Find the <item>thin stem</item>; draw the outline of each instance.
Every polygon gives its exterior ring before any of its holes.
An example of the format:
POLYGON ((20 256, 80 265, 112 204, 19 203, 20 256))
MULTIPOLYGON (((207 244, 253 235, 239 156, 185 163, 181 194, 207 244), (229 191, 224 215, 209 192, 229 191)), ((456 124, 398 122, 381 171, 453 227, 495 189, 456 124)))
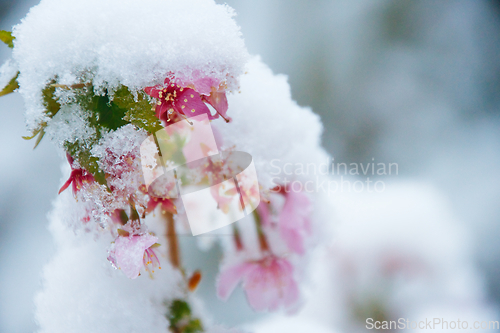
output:
POLYGON ((80 89, 85 87, 86 86, 90 86, 90 84, 81 83, 81 84, 68 85, 58 84, 50 84, 50 87, 60 88, 68 90, 73 89, 80 89))
POLYGON ((261 218, 257 212, 257 210, 254 210, 253 213, 255 221, 257 231, 259 240, 260 249, 263 251, 269 251, 270 249, 267 239, 262 228, 261 218))
POLYGON ((225 123, 229 123, 231 121, 223 116, 225 115, 221 115, 223 114, 221 113, 216 109, 214 108, 217 113, 227 122, 225 123))
POLYGON ((178 239, 175 228, 175 222, 172 213, 167 212, 163 214, 165 217, 167 226, 166 231, 166 237, 168 242, 169 252, 169 258, 171 263, 174 268, 181 269, 180 258, 179 244, 178 239))
POLYGON ((233 223, 232 225, 233 231, 233 235, 236 247, 237 250, 239 251, 243 250, 243 245, 239 229, 236 225, 236 223, 233 223))

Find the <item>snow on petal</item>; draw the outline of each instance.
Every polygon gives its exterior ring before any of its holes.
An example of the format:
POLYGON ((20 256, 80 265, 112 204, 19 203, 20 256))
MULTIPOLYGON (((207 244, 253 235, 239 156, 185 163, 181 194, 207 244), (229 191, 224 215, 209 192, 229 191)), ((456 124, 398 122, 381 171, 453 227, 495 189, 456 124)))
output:
POLYGON ((139 274, 141 269, 144 265, 143 259, 145 251, 158 241, 158 238, 149 234, 145 234, 141 235, 136 235, 128 237, 118 237, 115 241, 112 253, 114 256, 116 265, 128 278, 135 279, 139 274))

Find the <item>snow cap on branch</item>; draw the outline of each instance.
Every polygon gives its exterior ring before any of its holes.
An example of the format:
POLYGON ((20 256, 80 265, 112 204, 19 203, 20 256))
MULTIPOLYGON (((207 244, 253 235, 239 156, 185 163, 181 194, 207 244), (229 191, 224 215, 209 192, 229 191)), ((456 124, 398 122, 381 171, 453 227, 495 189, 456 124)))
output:
POLYGON ((237 88, 236 78, 243 73, 248 56, 239 28, 233 19, 234 11, 226 5, 217 5, 213 0, 103 0, 68 1, 64 0, 42 0, 38 6, 33 7, 22 23, 14 27, 15 43, 13 56, 21 73, 19 78, 20 92, 26 100, 28 124, 31 130, 44 119, 42 101, 40 92, 53 78, 60 84, 69 85, 92 81, 96 92, 112 91, 121 84, 135 90, 163 82, 166 76, 173 75, 186 82, 194 82, 197 78, 209 76, 230 89, 237 88))

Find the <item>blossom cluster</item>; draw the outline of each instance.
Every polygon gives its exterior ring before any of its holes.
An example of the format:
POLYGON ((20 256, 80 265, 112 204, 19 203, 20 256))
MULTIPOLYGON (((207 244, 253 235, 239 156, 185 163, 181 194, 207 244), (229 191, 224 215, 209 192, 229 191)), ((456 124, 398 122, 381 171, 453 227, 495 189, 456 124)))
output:
POLYGON ((245 219, 226 227, 230 234, 218 237, 225 251, 222 266, 216 282, 218 296, 226 301, 240 282, 252 309, 258 311, 297 310, 301 303, 301 283, 308 254, 315 243, 314 197, 306 193, 276 190, 270 185, 267 167, 268 154, 275 153, 292 160, 306 150, 317 160, 324 155, 318 144, 320 126, 317 118, 291 101, 287 82, 275 76, 257 59, 249 60, 230 9, 207 0, 191 0, 199 8, 187 11, 188 4, 167 1, 163 3, 110 0, 99 6, 106 20, 96 17, 89 9, 98 2, 91 0, 72 5, 60 0, 43 0, 12 33, 1 31, 0 38, 15 50, 13 60, 2 67, 2 83, 5 75, 13 75, 2 90, 1 95, 18 90, 26 100, 28 127, 33 133, 24 139, 36 139, 35 147, 46 136, 53 140, 66 155, 70 171, 59 191, 61 197, 73 196, 74 204, 56 205, 56 215, 66 216, 64 210, 78 208, 78 212, 63 222, 78 234, 89 234, 94 239, 111 240, 101 255, 109 261, 109 265, 129 279, 155 278, 161 269, 174 276, 176 292, 163 299, 163 306, 170 330, 177 332, 197 332, 206 330, 192 307, 192 295, 203 276, 203 271, 187 272, 182 263, 177 234, 186 230, 186 207, 193 204, 201 221, 220 218, 209 214, 209 206, 226 215, 235 214, 231 202, 260 197, 262 202, 245 219), (189 134, 176 136, 176 147, 162 147, 154 140, 148 142, 148 137, 182 122, 193 125, 190 119, 202 115, 209 119, 219 151, 248 151, 255 161, 260 187, 227 188, 221 182, 235 174, 227 160, 207 157, 206 162, 192 169, 188 175, 175 175, 177 181, 199 185, 211 182, 210 198, 185 203, 168 193, 175 190, 175 182, 156 181, 152 186, 145 180, 144 165, 152 166, 155 162, 150 155, 160 155, 167 165, 189 161, 199 149, 208 156, 208 142, 199 142, 189 134), (288 113, 283 130, 283 136, 299 121, 312 124, 308 140, 302 140, 295 149, 264 147, 254 140, 259 137, 268 140, 275 132, 258 125, 274 102, 281 112, 288 113), (165 36, 155 37, 143 33, 146 26, 156 32, 159 27, 152 19, 159 13, 178 13, 177 18, 198 22, 192 30, 173 25, 165 36), (46 24, 47 18, 66 25, 72 17, 77 25, 83 17, 90 21, 62 32, 46 24), (122 17, 115 18, 115 5, 120 5, 122 17), (126 46, 139 50, 131 59, 126 46), (144 155, 140 145, 146 142, 149 156, 144 155), (128 36, 117 35, 119 25, 128 36), (272 85, 277 95, 272 95, 266 85, 272 85), (121 26, 129 18, 132 27, 121 26), (72 14, 54 15, 69 10, 72 14), (44 30, 43 39, 36 33, 44 30), (199 33, 207 38, 192 37, 199 33), (255 94, 255 89, 267 92, 255 94), (255 111, 243 111, 249 107, 255 111))

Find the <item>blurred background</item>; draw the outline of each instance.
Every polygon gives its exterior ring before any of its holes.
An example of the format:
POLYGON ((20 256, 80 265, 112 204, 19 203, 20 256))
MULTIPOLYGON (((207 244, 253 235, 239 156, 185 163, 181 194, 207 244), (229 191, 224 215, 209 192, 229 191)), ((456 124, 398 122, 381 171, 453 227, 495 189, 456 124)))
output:
MULTIPOLYGON (((441 255, 445 263, 462 260, 468 268, 450 274, 455 275, 475 275, 461 284, 476 290, 468 297, 492 314, 500 301, 500 117, 500 1, 363 0, 315 0, 301 1, 279 0, 229 0, 228 4, 235 9, 249 52, 260 55, 274 72, 288 75, 293 97, 300 105, 309 106, 320 115, 324 124, 323 144, 336 162, 355 163, 381 162, 399 164, 399 174, 387 181, 396 184, 393 192, 380 199, 397 204, 400 210, 387 217, 379 210, 361 216, 342 212, 344 200, 337 204, 346 228, 340 230, 329 251, 338 251, 335 247, 351 242, 356 243, 348 222, 362 230, 372 217, 388 234, 397 225, 412 224, 402 228, 410 239, 417 233, 424 240, 426 232, 445 250, 451 241, 458 250, 441 255), (417 214, 429 205, 433 207, 421 220, 404 222, 410 212, 417 214), (446 228, 435 229, 445 219, 446 228), (449 241, 440 242, 439 231, 449 241)), ((46 216, 56 195, 61 176, 60 165, 62 158, 48 140, 32 151, 33 142, 20 139, 25 133, 22 99, 17 94, 12 94, 0 99, 0 256, 0 332, 31 332, 37 328, 32 318, 34 293, 40 288, 40 271, 54 251, 46 216)), ((38 0, 0 0, 0 29, 10 30, 38 0)), ((366 305, 359 305, 359 294, 352 290, 348 300, 353 313, 366 313, 366 305)), ((332 271, 324 272, 325 280, 342 281, 342 265, 331 263, 332 271)), ((252 318, 244 308, 226 321, 227 325, 236 324, 243 318, 252 318)), ((383 318, 392 318, 390 307, 368 306, 383 318)), ((11 55, 8 47, 0 47, 0 61, 5 61, 11 55)), ((215 309, 216 319, 223 320, 225 309, 215 309)), ((440 246, 431 246, 434 255, 439 257, 440 246)), ((373 199, 359 198, 353 201, 362 204, 373 199)), ((342 325, 324 322, 340 330, 342 325)), ((430 260, 431 254, 417 260, 430 260)), ((486 319, 498 320, 493 314, 486 319)))

